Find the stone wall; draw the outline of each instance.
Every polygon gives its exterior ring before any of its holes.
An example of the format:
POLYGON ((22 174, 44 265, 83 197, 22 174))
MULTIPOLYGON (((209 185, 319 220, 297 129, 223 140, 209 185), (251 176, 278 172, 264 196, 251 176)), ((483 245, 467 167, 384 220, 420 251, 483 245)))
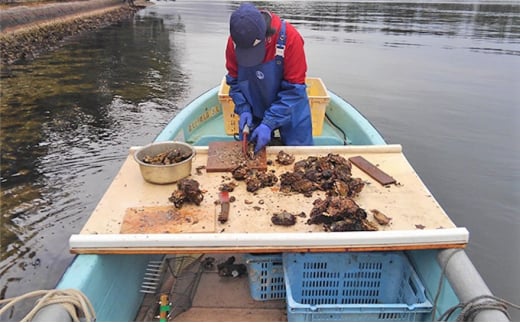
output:
POLYGON ((41 4, 37 6, 15 6, 11 8, 0 11, 0 30, 4 31, 6 29, 47 20, 55 19, 96 10, 122 4, 122 0, 86 0, 82 1, 65 2, 41 4))
POLYGON ((9 65, 21 61, 33 59, 42 53, 56 48, 63 44, 67 37, 86 31, 90 31, 110 25, 131 17, 138 8, 120 0, 85 0, 81 1, 42 4, 35 6, 17 6, 0 10, 0 54, 1 60, 0 64, 2 76, 9 76, 9 65))

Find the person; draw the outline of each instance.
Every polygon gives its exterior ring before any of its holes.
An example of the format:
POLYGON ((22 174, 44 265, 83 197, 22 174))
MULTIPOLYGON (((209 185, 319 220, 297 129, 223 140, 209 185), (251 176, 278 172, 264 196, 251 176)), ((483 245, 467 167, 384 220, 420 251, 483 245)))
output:
POLYGON ((282 143, 286 145, 313 145, 311 114, 305 83, 307 68, 303 38, 295 27, 272 12, 260 10, 251 3, 242 3, 230 16, 230 33, 226 48, 226 82, 230 87, 229 94, 235 105, 234 111, 239 117, 239 138, 243 139, 243 131, 246 124, 252 131, 248 139, 255 143, 255 154, 271 142, 274 130, 278 129, 282 143))

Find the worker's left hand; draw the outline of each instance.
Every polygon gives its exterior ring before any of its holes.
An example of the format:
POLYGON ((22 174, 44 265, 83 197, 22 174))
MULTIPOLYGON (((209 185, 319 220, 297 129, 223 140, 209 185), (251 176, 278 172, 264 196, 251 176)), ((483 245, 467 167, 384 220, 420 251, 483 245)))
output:
POLYGON ((271 134, 272 130, 266 125, 262 122, 253 132, 251 136, 251 141, 256 141, 255 149, 254 152, 255 154, 259 151, 269 143, 271 139, 271 134))

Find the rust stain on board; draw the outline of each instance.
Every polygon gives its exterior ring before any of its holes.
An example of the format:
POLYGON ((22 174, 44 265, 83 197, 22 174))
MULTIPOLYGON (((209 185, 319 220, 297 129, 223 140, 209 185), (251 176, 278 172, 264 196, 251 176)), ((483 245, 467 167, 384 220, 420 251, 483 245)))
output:
POLYGON ((127 234, 131 233, 136 234, 173 233, 194 232, 215 232, 214 209, 201 208, 196 206, 188 205, 178 209, 173 206, 154 206, 130 208, 126 209, 121 228, 120 233, 127 234))

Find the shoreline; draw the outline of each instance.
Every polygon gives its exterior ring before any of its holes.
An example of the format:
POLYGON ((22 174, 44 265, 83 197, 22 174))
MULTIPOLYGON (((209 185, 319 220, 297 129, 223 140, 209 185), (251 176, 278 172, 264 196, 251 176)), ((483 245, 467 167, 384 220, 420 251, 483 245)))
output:
POLYGON ((126 1, 114 0, 103 1, 97 0, 88 0, 62 3, 45 3, 40 5, 22 6, 15 6, 9 9, 2 10, 0 14, 1 27, 0 34, 0 77, 11 77, 10 65, 29 61, 43 54, 58 48, 65 44, 68 38, 85 32, 92 31, 111 25, 132 17, 140 9, 153 4, 144 0, 137 1, 132 5, 126 1))

